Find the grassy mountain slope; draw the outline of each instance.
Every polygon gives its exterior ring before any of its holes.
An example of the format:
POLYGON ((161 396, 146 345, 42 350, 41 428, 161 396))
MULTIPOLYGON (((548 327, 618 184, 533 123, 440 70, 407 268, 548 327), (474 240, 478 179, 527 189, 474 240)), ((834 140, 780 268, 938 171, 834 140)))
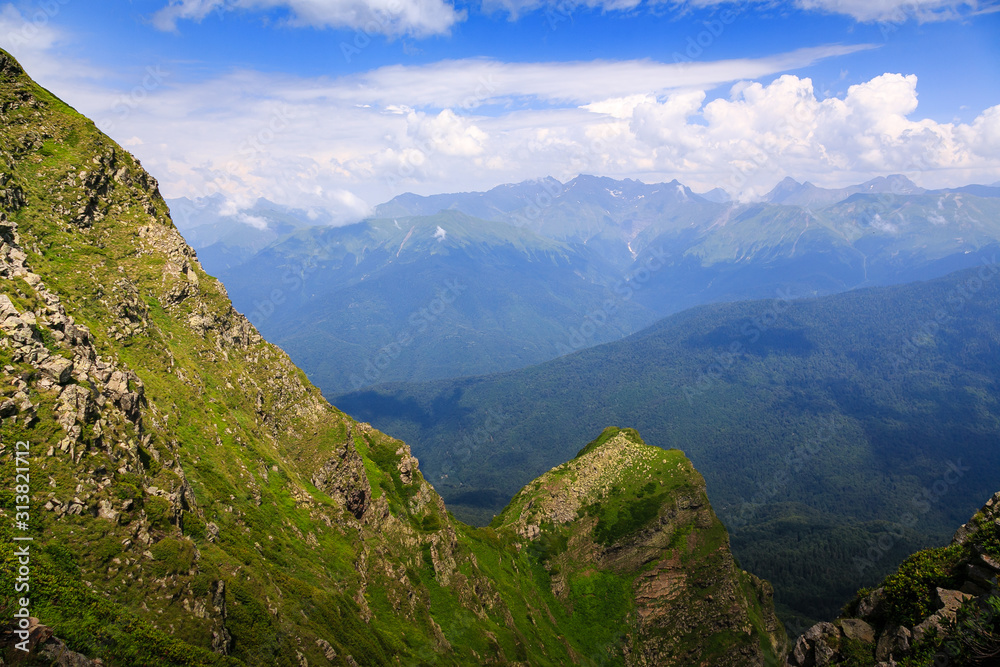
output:
POLYGON ((541 476, 519 492, 492 524, 500 534, 512 534, 544 563, 559 598, 574 599, 574 610, 594 641, 626 646, 636 664, 664 665, 743 665, 775 662, 784 646, 783 629, 770 609, 771 586, 738 568, 728 548, 728 535, 709 505, 703 480, 680 450, 664 450, 646 445, 634 430, 610 427, 571 460, 541 476), (580 598, 582 591, 593 595, 593 599, 580 598), (714 604, 715 597, 728 602, 722 605, 714 604), (630 621, 621 623, 624 610, 630 621))
MULTIPOLYGON (((568 593, 553 586, 555 574, 535 548, 503 528, 473 528, 453 520, 405 445, 332 408, 281 350, 267 343, 233 307, 220 283, 206 273, 171 222, 155 182, 130 155, 87 120, 32 82, 11 57, 0 50, 0 387, 0 584, 4 589, 0 614, 10 620, 17 608, 8 596, 21 566, 13 537, 30 537, 29 608, 37 651, 53 649, 50 627, 83 665, 96 656, 109 665, 645 664, 665 660, 660 644, 646 641, 629 581, 639 574, 621 566, 606 575, 604 564, 581 553, 571 566, 577 576, 568 593), (591 611, 601 611, 605 583, 622 593, 610 618, 632 632, 633 642, 598 642, 591 611), (27 489, 18 488, 18 467, 28 467, 27 489)), ((714 648, 739 647, 762 657, 781 642, 764 587, 733 569, 731 588, 749 591, 735 610, 728 600, 713 600, 694 578, 675 591, 718 625, 714 648), (730 626, 730 619, 754 619, 750 630, 730 626)), ((675 460, 690 478, 656 499, 664 516, 688 494, 704 500, 704 488, 686 460, 675 460)), ((731 562, 723 534, 715 523, 706 537, 721 562, 731 562)), ((616 470, 629 493, 645 469, 616 470)), ((666 527, 643 523, 641 539, 654 540, 666 527)), ((4 620, 4 648, 10 650, 14 636, 4 620)), ((641 604, 669 600, 653 592, 641 604)))
POLYGON ((735 552, 745 566, 772 582, 785 611, 813 619, 829 615, 861 585, 874 582, 905 554, 943 540, 1000 483, 1000 281, 996 261, 987 256, 990 265, 919 284, 862 290, 818 299, 746 302, 699 307, 665 319, 638 335, 522 370, 497 375, 414 385, 390 385, 339 397, 337 405, 410 442, 423 461, 424 470, 456 514, 485 524, 529 478, 572 454, 562 439, 567 433, 577 440, 605 424, 627 420, 654 442, 683 448, 705 477, 717 511, 732 532, 735 552), (899 516, 916 511, 920 523, 901 526, 899 516), (950 464, 961 465, 960 483, 940 482, 954 477, 950 464))

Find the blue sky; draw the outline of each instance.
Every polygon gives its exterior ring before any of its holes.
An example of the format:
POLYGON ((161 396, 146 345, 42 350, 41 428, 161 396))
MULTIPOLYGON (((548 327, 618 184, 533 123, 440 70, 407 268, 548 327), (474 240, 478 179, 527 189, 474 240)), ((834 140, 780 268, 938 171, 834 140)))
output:
POLYGON ((946 0, 809 0, 778 1, 494 0, 455 3, 443 0, 47 0, 0 4, 0 45, 14 53, 37 80, 85 114, 145 162, 168 197, 224 194, 236 210, 262 195, 285 204, 326 209, 346 221, 402 191, 428 193, 475 189, 547 175, 566 180, 581 172, 651 181, 677 179, 701 191, 718 185, 747 200, 759 195, 786 176, 834 187, 889 173, 903 173, 924 186, 1000 181, 1000 13, 996 1, 976 4, 946 0))

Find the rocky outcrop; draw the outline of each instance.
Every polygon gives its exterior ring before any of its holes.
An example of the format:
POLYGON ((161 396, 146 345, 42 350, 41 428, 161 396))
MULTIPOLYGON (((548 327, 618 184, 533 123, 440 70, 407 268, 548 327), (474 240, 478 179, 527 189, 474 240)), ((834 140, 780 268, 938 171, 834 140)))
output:
MULTIPOLYGON (((891 667, 913 656, 921 646, 946 639, 952 634, 955 621, 964 605, 971 610, 988 608, 988 601, 999 595, 1000 560, 990 550, 997 549, 996 536, 1000 527, 1000 493, 996 493, 970 521, 959 528, 947 550, 928 551, 925 557, 941 564, 936 569, 920 568, 920 553, 904 563, 905 575, 890 575, 883 586, 860 595, 848 608, 851 616, 814 625, 798 638, 785 663, 790 667, 808 667, 843 664, 852 665, 862 656, 867 656, 881 667, 891 667), (906 625, 898 621, 899 600, 920 604, 928 612, 906 625), (937 582, 923 574, 925 570, 941 574, 937 582), (978 543, 988 534, 990 547, 978 543)), ((1000 658, 1000 641, 994 648, 1000 658)), ((941 651, 942 658, 948 658, 947 652, 941 651)))
POLYGON ((548 556, 553 593, 570 603, 580 572, 596 569, 622 577, 630 586, 635 605, 624 622, 630 629, 632 646, 622 655, 626 665, 761 665, 784 651, 784 629, 774 614, 771 586, 738 568, 729 549, 728 536, 708 502, 703 480, 682 453, 646 446, 634 431, 611 428, 574 460, 550 471, 523 489, 499 518, 504 529, 517 536, 523 549, 535 544, 566 544, 565 550, 548 556))
MULTIPOLYGON (((21 365, 19 376, 14 382, 15 393, 0 405, 0 412, 9 419, 30 422, 36 418, 34 404, 27 398, 34 389, 58 396, 55 418, 66 434, 58 448, 74 457, 81 456, 89 446, 105 448, 117 457, 125 453, 124 467, 139 465, 133 451, 118 452, 104 435, 109 423, 128 428, 134 438, 142 438, 143 383, 134 372, 100 356, 93 345, 90 330, 68 315, 58 295, 47 288, 41 276, 31 271, 26 263, 27 255, 20 246, 17 226, 0 211, 0 278, 10 281, 9 294, 0 294, 0 331, 6 334, 0 342, 0 346, 9 352, 12 363, 21 365), (93 425, 95 434, 90 443, 82 441, 83 428, 93 425), (12 295, 23 304, 20 308, 11 300, 12 295), (99 407, 102 420, 95 423, 99 407)), ((12 374, 17 369, 11 364, 5 371, 12 374)))
MULTIPOLYGON (((11 665, 26 664, 42 664, 54 667, 102 667, 105 663, 99 659, 91 660, 84 655, 69 649, 65 642, 55 635, 53 629, 41 624, 37 618, 29 617, 27 627, 24 631, 10 630, 0 633, 5 652, 5 658, 11 665)), ((0 658, 0 665, 5 664, 0 658)))

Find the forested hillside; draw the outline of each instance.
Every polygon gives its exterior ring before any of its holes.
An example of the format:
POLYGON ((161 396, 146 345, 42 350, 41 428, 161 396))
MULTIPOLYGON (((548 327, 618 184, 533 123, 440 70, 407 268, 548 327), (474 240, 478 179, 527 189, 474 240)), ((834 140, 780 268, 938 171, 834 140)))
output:
POLYGON ((735 552, 745 567, 771 580, 787 616, 828 617, 860 585, 874 582, 910 551, 943 541, 1000 483, 1000 284, 995 256, 981 256, 982 266, 925 283, 862 290, 818 299, 757 301, 699 307, 671 317, 626 340, 589 349, 534 367, 498 375, 415 385, 390 385, 335 398, 337 404, 410 443, 423 461, 424 470, 456 515, 485 523, 529 477, 566 457, 562 436, 590 431, 598 424, 629 422, 659 444, 683 449, 705 476, 712 501, 732 534, 735 552))

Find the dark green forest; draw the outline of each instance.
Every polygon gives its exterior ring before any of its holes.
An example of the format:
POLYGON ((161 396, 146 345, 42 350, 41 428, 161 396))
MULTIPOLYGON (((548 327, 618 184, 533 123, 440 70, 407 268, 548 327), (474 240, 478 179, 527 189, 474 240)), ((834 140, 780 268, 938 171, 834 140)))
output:
POLYGON ((743 567, 774 583, 779 608, 792 631, 809 620, 833 616, 860 586, 875 584, 913 550, 940 544, 1000 486, 1000 266, 992 255, 983 255, 982 266, 931 281, 802 300, 776 299, 703 306, 672 316, 627 339, 567 355, 541 365, 496 375, 427 383, 387 385, 333 398, 338 407, 411 444, 426 474, 459 518, 485 524, 524 483, 575 454, 578 442, 608 424, 626 424, 640 430, 649 444, 683 450, 706 477, 711 502, 731 533, 734 550, 743 567))

